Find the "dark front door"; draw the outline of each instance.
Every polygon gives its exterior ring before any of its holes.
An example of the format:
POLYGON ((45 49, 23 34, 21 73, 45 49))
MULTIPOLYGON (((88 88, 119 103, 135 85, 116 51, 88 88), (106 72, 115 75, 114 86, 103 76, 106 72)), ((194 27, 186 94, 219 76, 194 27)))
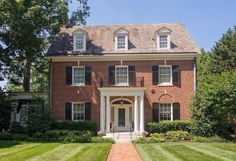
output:
POLYGON ((119 108, 118 111, 118 126, 121 127, 125 127, 125 108, 119 108))

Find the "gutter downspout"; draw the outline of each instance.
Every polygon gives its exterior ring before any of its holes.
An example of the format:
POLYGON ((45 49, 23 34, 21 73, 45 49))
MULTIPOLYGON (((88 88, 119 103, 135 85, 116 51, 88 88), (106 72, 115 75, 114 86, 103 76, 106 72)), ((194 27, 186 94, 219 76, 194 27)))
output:
POLYGON ((52 108, 52 59, 50 59, 49 62, 49 107, 52 108))
POLYGON ((196 95, 197 89, 197 59, 198 58, 194 57, 194 65, 193 63, 194 71, 194 95, 196 95))

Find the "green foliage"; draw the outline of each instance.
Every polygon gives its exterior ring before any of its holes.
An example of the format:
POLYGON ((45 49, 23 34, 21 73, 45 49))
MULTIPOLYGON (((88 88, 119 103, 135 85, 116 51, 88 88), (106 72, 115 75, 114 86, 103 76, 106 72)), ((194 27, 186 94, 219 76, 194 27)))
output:
POLYGON ((29 133, 42 132, 44 132, 50 129, 50 125, 52 120, 51 117, 51 110, 43 99, 39 98, 36 98, 32 99, 28 106, 28 114, 26 120, 27 128, 29 133))
MULTIPOLYGON (((22 85, 25 92, 30 90, 29 86, 31 77, 31 68, 39 69, 41 63, 44 56, 49 45, 53 38, 59 31, 62 26, 67 26, 70 24, 86 24, 86 19, 89 15, 89 8, 87 4, 87 0, 79 0, 75 1, 69 0, 51 0, 43 1, 33 0, 29 1, 25 0, 1 0, 0 3, 1 12, 0 21, 0 37, 1 41, 0 48, 1 55, 0 60, 0 70, 2 70, 1 66, 6 66, 4 73, 12 84, 17 85, 15 86, 22 85), (76 6, 76 10, 72 12, 71 16, 68 15, 69 11, 69 4, 73 2, 76 6)), ((36 78, 32 80, 37 80, 37 78, 41 78, 40 75, 36 75, 35 74, 36 78)))
POLYGON ((191 121, 163 121, 161 122, 157 122, 159 123, 153 122, 151 122, 147 124, 148 132, 151 133, 164 133, 168 131, 174 131, 178 130, 187 131, 189 132, 191 128, 192 124, 191 121))
POLYGON ((179 141, 190 140, 190 136, 188 132, 184 131, 168 131, 165 135, 166 140, 173 141, 171 142, 179 141))
POLYGON ((60 130, 73 130, 86 131, 90 131, 94 133, 95 135, 96 133, 96 123, 92 121, 76 121, 61 120, 57 121, 53 121, 51 125, 51 129, 60 130))
POLYGON ((220 136, 227 135, 228 130, 230 125, 233 121, 236 116, 236 71, 224 73, 220 75, 213 75, 205 76, 203 81, 199 81, 198 91, 196 95, 193 100, 192 107, 193 114, 192 118, 193 122, 193 127, 192 131, 194 135, 203 136, 213 136, 218 135, 220 136))
POLYGON ((197 136, 193 136, 191 140, 191 141, 196 142, 203 142, 207 143, 218 142, 227 142, 229 141, 223 138, 218 136, 206 137, 197 136))
POLYGON ((9 129, 10 125, 11 115, 12 110, 11 103, 12 101, 8 98, 10 98, 10 96, 6 94, 0 89, 0 131, 9 129))
POLYGON ((18 133, 19 134, 24 134, 28 132, 27 128, 23 126, 19 125, 21 124, 17 122, 12 122, 10 126, 10 128, 9 132, 14 134, 18 133))
POLYGON ((96 136, 98 137, 92 137, 91 142, 94 143, 115 143, 113 139, 109 138, 104 138, 100 137, 96 136))

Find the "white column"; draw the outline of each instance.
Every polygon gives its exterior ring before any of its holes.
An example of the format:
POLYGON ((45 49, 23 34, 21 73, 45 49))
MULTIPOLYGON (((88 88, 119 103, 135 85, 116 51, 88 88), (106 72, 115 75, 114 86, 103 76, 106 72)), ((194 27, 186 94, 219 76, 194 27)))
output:
POLYGON ((137 133, 138 133, 138 105, 137 100, 138 102, 137 97, 138 96, 134 96, 134 132, 137 133))
POLYGON ((110 96, 106 96, 106 132, 109 133, 110 131, 110 121, 111 123, 110 118, 110 113, 111 115, 110 108, 110 96))
POLYGON ((104 127, 105 123, 105 110, 104 101, 104 97, 102 94, 100 97, 100 130, 103 134, 105 131, 105 125, 104 127))
POLYGON ((141 135, 143 131, 144 133, 144 97, 142 94, 140 97, 140 131, 141 135))

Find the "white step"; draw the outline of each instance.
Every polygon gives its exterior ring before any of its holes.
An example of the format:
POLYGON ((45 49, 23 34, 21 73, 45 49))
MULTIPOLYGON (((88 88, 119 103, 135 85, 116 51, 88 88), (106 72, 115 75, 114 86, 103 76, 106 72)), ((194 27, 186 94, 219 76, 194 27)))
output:
POLYGON ((102 137, 107 138, 111 138, 115 140, 115 142, 130 142, 138 138, 138 137, 142 137, 141 136, 135 133, 132 133, 132 137, 131 139, 131 134, 127 132, 116 132, 114 133, 108 133, 104 136, 102 137))

